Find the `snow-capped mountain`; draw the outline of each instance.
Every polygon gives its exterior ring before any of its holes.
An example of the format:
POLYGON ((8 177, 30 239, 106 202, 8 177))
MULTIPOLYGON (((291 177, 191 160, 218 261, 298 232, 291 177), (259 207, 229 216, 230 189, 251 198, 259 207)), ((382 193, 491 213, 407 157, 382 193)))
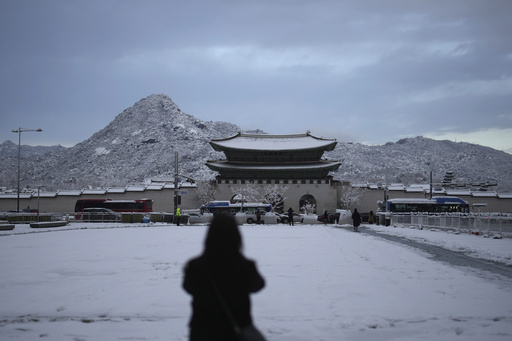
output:
MULTIPOLYGON (((173 179, 175 152, 179 152, 179 173, 195 179, 212 179, 217 175, 205 166, 205 160, 224 158, 224 154, 215 152, 208 143, 211 139, 231 136, 240 131, 239 127, 231 123, 202 121, 184 112, 166 95, 152 95, 142 99, 118 115, 111 123, 88 139, 70 148, 58 147, 38 147, 22 146, 23 170, 22 186, 45 185, 48 190, 72 188, 77 189, 91 187, 111 187, 142 183, 148 179, 173 179)), ((429 172, 433 170, 434 178, 441 179, 447 171, 452 171, 459 181, 468 183, 483 182, 490 180, 497 181, 499 191, 512 190, 512 155, 486 147, 472 144, 441 141, 418 137, 378 146, 368 146, 360 144, 339 142, 335 150, 324 155, 328 158, 341 160, 342 165, 334 175, 336 180, 384 182, 387 174, 387 182, 402 182, 409 183, 428 182, 429 172)), ((16 188, 16 168, 11 166, 17 162, 17 144, 7 141, 0 145, 0 187, 16 188)))
MULTIPOLYGON (((325 156, 341 160, 342 164, 334 177, 338 179, 386 183, 386 177, 388 183, 394 182, 407 184, 416 183, 429 183, 430 171, 432 171, 434 183, 440 183, 447 172, 452 172, 455 178, 453 183, 475 188, 497 183, 500 191, 512 191, 512 155, 495 149, 465 142, 440 141, 422 137, 402 139, 395 143, 389 143, 379 146, 369 146, 360 144, 340 142, 334 151, 325 156)), ((496 190, 494 185, 489 189, 496 190)))
MULTIPOLYGON (((233 124, 222 122, 205 122, 185 113, 166 95, 152 95, 139 101, 119 114, 111 123, 88 139, 68 149, 51 154, 47 154, 41 159, 35 160, 25 157, 22 175, 27 179, 22 183, 31 185, 44 184, 53 189, 97 187, 102 186, 125 186, 131 184, 138 184, 149 178, 172 179, 174 174, 175 152, 179 153, 179 173, 196 179, 211 178, 215 176, 204 164, 206 159, 222 157, 207 144, 211 139, 233 135, 241 129, 233 124)), ((2 165, 1 179, 9 179, 7 173, 11 172, 11 182, 16 173, 2 165)), ((11 187, 7 183, 3 186, 11 187)))
MULTIPOLYGON (((31 157, 39 157, 49 153, 57 153, 67 149, 67 148, 59 145, 53 146, 39 146, 21 145, 20 150, 21 155, 26 158, 31 157)), ((8 140, 1 144, 0 145, 0 156, 3 162, 5 158, 12 157, 17 157, 18 153, 18 144, 13 143, 12 141, 8 140)))

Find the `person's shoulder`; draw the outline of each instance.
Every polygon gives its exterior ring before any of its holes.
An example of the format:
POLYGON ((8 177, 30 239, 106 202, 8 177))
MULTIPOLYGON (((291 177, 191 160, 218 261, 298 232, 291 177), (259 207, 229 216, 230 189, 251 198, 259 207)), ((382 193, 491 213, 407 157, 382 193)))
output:
POLYGON ((243 257, 243 259, 242 261, 245 266, 249 268, 256 268, 256 261, 252 259, 243 257))
POLYGON ((193 258, 186 262, 188 263, 185 264, 185 268, 194 268, 204 266, 205 262, 206 262, 204 257, 203 256, 200 256, 193 258))

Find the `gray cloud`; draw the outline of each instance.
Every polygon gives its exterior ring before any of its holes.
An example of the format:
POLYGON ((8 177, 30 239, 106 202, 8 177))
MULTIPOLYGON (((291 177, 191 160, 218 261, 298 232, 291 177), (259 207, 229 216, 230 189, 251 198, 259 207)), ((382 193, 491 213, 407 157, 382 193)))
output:
MULTIPOLYGON (((186 112, 204 120, 230 121, 246 129, 260 128, 273 133, 302 132, 309 129, 318 134, 373 144, 378 144, 408 136, 424 135, 455 139, 479 132, 477 143, 496 146, 496 137, 512 132, 512 41, 507 37, 512 28, 509 16, 512 5, 509 1, 339 1, 86 1, 82 2, 7 0, 0 2, 0 114, 3 128, 0 132, 0 141, 16 138, 10 130, 19 126, 44 128, 43 134, 25 134, 24 143, 73 145, 87 138, 113 120, 117 114, 140 99, 154 93, 166 93, 186 112)), ((512 148, 512 142, 501 141, 504 149, 512 148)))

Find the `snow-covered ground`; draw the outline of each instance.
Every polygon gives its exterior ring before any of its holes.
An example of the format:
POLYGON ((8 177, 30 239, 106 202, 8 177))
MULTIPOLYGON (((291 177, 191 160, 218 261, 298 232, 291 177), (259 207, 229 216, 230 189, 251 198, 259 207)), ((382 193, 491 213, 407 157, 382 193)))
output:
MULTIPOLYGON (((353 233, 348 225, 297 225, 293 227, 284 225, 242 226, 246 255, 256 261, 267 282, 266 288, 252 297, 255 322, 270 341, 411 340, 512 340, 512 279, 467 268, 459 268, 433 260, 424 252, 362 233, 353 233)), ((189 226, 74 223, 70 226, 48 229, 30 229, 27 224, 18 226, 12 231, 0 231, 0 340, 187 340, 187 324, 190 313, 190 297, 181 289, 182 267, 187 260, 201 252, 206 226, 189 226)), ((372 230, 406 237, 510 264, 512 257, 512 240, 403 228, 372 226, 372 230)))

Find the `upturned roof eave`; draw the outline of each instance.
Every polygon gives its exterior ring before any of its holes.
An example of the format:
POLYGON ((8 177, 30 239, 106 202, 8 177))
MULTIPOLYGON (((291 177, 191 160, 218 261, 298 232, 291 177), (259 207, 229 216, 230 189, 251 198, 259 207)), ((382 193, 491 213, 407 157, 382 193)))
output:
POLYGON ((209 142, 214 150, 222 152, 230 150, 235 151, 243 151, 247 150, 262 151, 266 150, 279 151, 299 151, 316 150, 318 149, 326 151, 333 151, 337 144, 336 139, 325 139, 312 135, 309 131, 304 134, 272 135, 262 134, 245 134, 240 132, 230 137, 221 139, 213 139, 209 142), (278 139, 295 139, 304 138, 307 137, 326 143, 313 146, 300 147, 295 144, 285 147, 287 148, 279 147, 279 142, 274 146, 270 146, 266 148, 262 148, 262 147, 254 149, 245 147, 229 146, 223 143, 240 138, 249 138, 265 140, 278 139))
POLYGON ((312 163, 306 163, 274 164, 267 164, 263 165, 253 164, 236 163, 220 160, 222 161, 209 161, 205 164, 211 169, 217 171, 238 169, 245 170, 282 170, 309 169, 322 170, 320 169, 332 170, 336 170, 341 166, 341 162, 337 161, 323 161, 312 163))

